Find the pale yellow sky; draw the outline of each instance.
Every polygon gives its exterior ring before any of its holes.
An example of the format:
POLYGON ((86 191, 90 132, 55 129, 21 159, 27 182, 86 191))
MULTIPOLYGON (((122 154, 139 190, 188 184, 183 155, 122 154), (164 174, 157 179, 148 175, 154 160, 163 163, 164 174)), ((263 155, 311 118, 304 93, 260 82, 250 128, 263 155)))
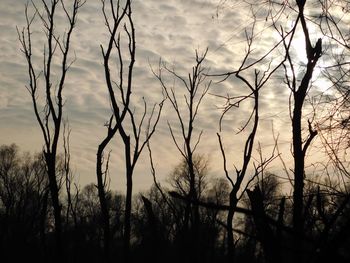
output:
MULTIPOLYGON (((156 67, 160 58, 173 67, 181 76, 186 76, 194 62, 194 50, 204 51, 208 46, 209 50, 204 66, 208 68, 210 73, 221 73, 237 69, 245 53, 246 47, 244 31, 246 27, 250 30, 252 19, 246 4, 236 1, 202 0, 191 1, 179 0, 160 1, 154 0, 135 0, 133 12, 136 30, 137 51, 134 80, 133 105, 140 110, 140 99, 143 95, 150 105, 161 100, 160 85, 152 74, 149 65, 156 67)), ((100 1, 88 0, 78 16, 78 21, 73 38, 72 46, 77 58, 68 75, 64 92, 66 102, 64 111, 70 122, 71 132, 71 151, 73 167, 81 184, 95 182, 95 161, 97 147, 104 135, 106 129, 103 125, 110 115, 109 103, 103 73, 102 58, 99 45, 106 43, 107 31, 103 24, 100 1)), ((16 26, 20 28, 24 25, 24 1, 2 0, 0 6, 0 144, 16 143, 24 150, 33 152, 41 149, 43 142, 40 131, 33 114, 30 97, 25 88, 27 81, 26 62, 20 51, 20 45, 17 39, 16 26)), ((261 92, 261 119, 257 138, 267 156, 273 145, 272 122, 276 133, 280 134, 281 151, 286 160, 290 160, 290 139, 291 129, 288 111, 289 92, 283 81, 282 71, 276 74, 261 92)), ((222 161, 216 134, 219 130, 220 107, 225 101, 210 94, 225 95, 237 95, 244 91, 240 82, 231 77, 224 83, 217 83, 220 79, 214 77, 212 86, 201 107, 195 129, 197 135, 202 129, 204 133, 197 152, 210 156, 211 176, 223 176, 222 161)), ((180 155, 172 142, 167 124, 169 122, 176 127, 176 120, 169 103, 166 103, 157 132, 151 141, 159 180, 163 182, 172 169, 180 161, 180 155)), ((235 163, 238 168, 242 158, 242 148, 248 133, 235 134, 249 116, 251 104, 247 103, 228 114, 224 120, 223 136, 230 164, 235 163)), ((279 40, 274 30, 264 18, 267 6, 256 5, 258 18, 255 30, 256 38, 253 43, 252 59, 255 59, 268 51, 279 40)), ((112 150, 111 167, 111 188, 121 190, 125 188, 121 143, 116 139, 108 148, 112 150)), ((147 149, 139 161, 135 174, 134 183, 136 191, 148 189, 152 182, 147 149)), ((38 28, 34 32, 36 61, 41 67, 42 43, 42 30, 38 28)), ((265 60, 277 64, 283 55, 277 50, 265 60)), ((292 10, 286 10, 290 15, 284 25, 286 29, 291 26, 295 16, 292 10)), ((297 59, 302 60, 303 55, 300 51, 301 40, 295 39, 297 59)), ((281 172, 281 164, 277 161, 270 166, 272 171, 281 172)), ((180 97, 185 91, 181 85, 176 85, 176 90, 180 97)), ((246 72, 246 77, 252 79, 254 68, 246 72)), ((259 69, 266 69, 268 63, 264 63, 259 69)), ((60 22, 57 30, 64 28, 60 22)), ((319 33, 315 28, 315 37, 319 33)), ((232 164, 229 168, 234 171, 232 164)))

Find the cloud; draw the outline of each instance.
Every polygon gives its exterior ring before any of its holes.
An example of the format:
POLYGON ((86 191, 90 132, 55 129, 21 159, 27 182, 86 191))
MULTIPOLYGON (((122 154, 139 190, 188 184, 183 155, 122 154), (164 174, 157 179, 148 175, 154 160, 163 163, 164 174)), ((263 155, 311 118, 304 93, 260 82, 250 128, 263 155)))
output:
MULTIPOLYGON (((139 119, 142 112, 142 97, 146 98, 150 107, 163 99, 160 84, 151 72, 150 65, 156 70, 160 58, 185 78, 192 69, 196 49, 203 53, 208 46, 209 50, 204 66, 212 73, 221 73, 237 69, 245 53, 246 42, 244 36, 244 29, 251 21, 243 7, 239 8, 222 10, 217 14, 217 1, 202 0, 190 1, 170 0, 162 4, 158 0, 134 1, 133 13, 135 22, 137 51, 134 71, 133 96, 132 104, 135 108, 139 119)), ((107 29, 103 21, 100 1, 88 0, 79 13, 77 27, 73 33, 71 59, 77 58, 68 73, 64 92, 65 102, 65 116, 69 117, 72 132, 71 143, 72 157, 82 184, 95 181, 95 162, 97 146, 105 135, 106 130, 103 124, 109 119, 111 112, 107 89, 104 80, 104 69, 100 45, 105 46, 108 40, 107 29)), ((42 146, 41 134, 32 112, 30 97, 24 86, 28 83, 26 63, 21 51, 15 26, 22 27, 25 22, 23 14, 25 0, 18 1, 4 0, 0 4, 0 86, 1 90, 0 103, 0 144, 16 142, 26 150, 33 149, 39 151, 42 146), (28 142, 26 130, 31 132, 31 140, 28 142)), ((220 171, 222 163, 216 133, 219 129, 218 122, 222 111, 219 107, 226 102, 212 94, 224 96, 246 94, 246 90, 241 82, 232 76, 226 82, 218 83, 221 79, 217 77, 207 77, 213 80, 210 92, 203 101, 196 125, 196 132, 205 131, 198 151, 211 154, 213 170, 220 171)), ((159 175, 162 180, 181 159, 171 139, 167 122, 177 125, 177 119, 168 101, 166 102, 158 129, 152 141, 153 152, 159 175)), ((281 80, 275 79, 262 92, 261 115, 264 120, 260 126, 262 133, 271 135, 270 124, 272 119, 276 129, 288 130, 285 124, 285 111, 287 107, 288 93, 281 80)), ((224 123, 225 140, 232 151, 242 147, 245 137, 233 136, 234 132, 245 122, 252 106, 248 103, 226 115, 224 123)), ((113 142, 109 148, 114 151, 111 166, 112 188, 124 190, 122 147, 121 142, 113 142)), ((135 178, 136 189, 146 189, 152 182, 150 174, 147 150, 138 163, 135 178)), ((35 48, 34 53, 38 67, 42 67, 43 39, 43 30, 35 27, 35 48)), ((270 37, 266 42, 262 36, 261 41, 256 43, 256 57, 260 56, 271 46, 270 37)), ((179 82, 175 86, 180 98, 185 91, 179 82)), ((61 23, 57 30, 64 30, 65 24, 61 23)), ((246 77, 251 80, 253 68, 246 77)), ((55 67, 55 75, 59 74, 59 67, 55 67)), ((63 22, 64 16, 60 15, 59 20, 63 22)), ((238 153, 236 160, 242 158, 238 153)))

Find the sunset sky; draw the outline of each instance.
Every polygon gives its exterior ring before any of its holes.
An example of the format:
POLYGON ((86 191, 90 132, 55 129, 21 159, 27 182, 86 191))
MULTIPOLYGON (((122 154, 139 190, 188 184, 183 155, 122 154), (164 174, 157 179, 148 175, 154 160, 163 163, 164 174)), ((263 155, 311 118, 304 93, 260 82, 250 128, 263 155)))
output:
MULTIPOLYGON (((132 103, 138 113, 141 109, 143 95, 150 106, 162 100, 161 86, 153 75, 150 67, 157 69, 160 58, 182 76, 186 77, 194 62, 195 49, 202 53, 208 47, 208 54, 203 66, 208 69, 209 74, 218 74, 237 69, 246 52, 245 29, 251 30, 253 20, 248 5, 240 1, 206 0, 170 0, 166 1, 152 0, 133 0, 133 14, 136 31, 136 59, 132 103)), ((81 185, 95 181, 95 168, 97 147, 107 131, 103 124, 109 119, 111 113, 107 90, 104 80, 101 50, 99 46, 107 43, 107 30, 104 26, 100 0, 88 0, 80 10, 77 25, 73 34, 71 54, 73 59, 75 53, 77 59, 68 74, 64 91, 65 100, 64 115, 69 118, 71 133, 71 145, 72 165, 81 185)), ((25 0, 1 0, 0 5, 0 144, 16 143, 24 151, 37 152, 42 149, 43 141, 38 124, 33 113, 31 98, 25 87, 28 81, 26 60, 21 52, 16 30, 16 26, 20 29, 25 25, 24 10, 25 0)), ((283 71, 276 73, 261 93, 260 123, 256 143, 260 142, 266 156, 270 156, 273 143, 272 126, 278 138, 283 156, 289 165, 291 127, 288 108, 289 91, 283 82, 283 71)), ((222 83, 222 78, 207 77, 213 81, 208 94, 203 101, 195 127, 195 134, 204 133, 197 152, 210 158, 210 175, 217 177, 224 176, 220 151, 216 134, 219 130, 219 120, 225 101, 217 96, 246 94, 247 92, 240 82, 232 76, 222 83)), ((163 183, 175 165, 179 163, 181 157, 172 141, 168 127, 167 121, 176 129, 178 123, 170 103, 166 102, 157 131, 151 141, 158 178, 163 183)), ((229 169, 234 175, 234 164, 239 168, 241 163, 243 147, 248 131, 236 135, 249 116, 252 102, 248 102, 228 113, 224 120, 222 133, 229 160, 229 169)), ((269 5, 256 5, 257 22, 254 33, 252 60, 260 57, 281 39, 264 15, 269 5)), ((124 191, 125 185, 123 170, 123 147, 116 138, 108 148, 112 151, 110 174, 111 178, 111 188, 124 191)), ((147 148, 138 163, 134 179, 135 190, 147 190, 152 184, 147 148)), ((299 27, 293 50, 295 61, 299 61, 297 72, 302 73, 304 55, 303 46, 299 27)), ((36 27, 32 36, 36 43, 35 52, 37 65, 42 66, 42 28, 36 27)), ((260 67, 265 70, 269 61, 274 65, 282 59, 283 55, 281 49, 273 52, 260 67)), ((295 15, 292 10, 288 10, 289 17, 281 17, 286 30, 292 27, 295 15)), ((269 169, 283 175, 280 162, 276 160, 269 169)), ((185 91, 181 83, 175 83, 175 89, 180 99, 185 91)), ((318 31, 311 26, 310 31, 314 42, 321 36, 318 31)), ((316 89, 324 91, 327 87, 327 83, 320 84, 315 82, 316 89)), ((254 67, 244 74, 249 79, 254 73, 254 67)), ((173 86, 173 81, 169 78, 169 86, 173 86)), ((319 150, 312 149, 310 155, 319 150)), ((325 63, 324 56, 319 63, 325 63)), ((62 29, 60 23, 57 30, 62 29)))

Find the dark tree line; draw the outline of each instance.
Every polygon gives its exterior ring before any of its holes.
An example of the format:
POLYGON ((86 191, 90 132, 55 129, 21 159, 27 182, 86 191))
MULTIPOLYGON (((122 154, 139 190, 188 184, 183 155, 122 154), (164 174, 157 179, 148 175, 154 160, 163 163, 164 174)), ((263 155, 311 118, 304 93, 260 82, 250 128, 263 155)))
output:
POLYGON ((314 1, 320 4, 320 10, 311 12, 313 1, 269 1, 258 4, 268 25, 279 37, 264 54, 256 52, 257 29, 261 14, 250 4, 253 23, 245 29, 246 47, 241 59, 229 72, 210 73, 205 67, 206 57, 209 51, 195 53, 194 64, 185 76, 161 62, 158 69, 151 69, 160 86, 161 102, 150 107, 145 98, 142 105, 136 105, 133 75, 136 58, 137 29, 134 24, 132 1, 102 1, 102 12, 108 36, 106 43, 100 45, 105 85, 111 110, 105 124, 106 134, 97 147, 96 168, 96 183, 79 187, 70 168, 69 127, 65 125, 63 113, 65 81, 71 65, 75 59, 70 57, 70 38, 77 21, 77 14, 85 1, 74 0, 69 8, 64 0, 30 2, 33 12, 29 14, 29 5, 25 6, 26 26, 18 34, 24 56, 27 62, 29 81, 26 87, 32 100, 34 113, 43 137, 43 151, 35 155, 20 152, 16 145, 4 145, 0 147, 0 247, 3 259, 7 262, 26 260, 49 262, 137 262, 146 260, 152 262, 295 262, 348 262, 350 258, 350 215, 349 172, 346 158, 339 158, 347 150, 334 140, 348 143, 348 67, 347 56, 349 48, 347 33, 342 25, 343 21, 337 17, 341 12, 348 14, 347 6, 334 1, 314 1), (278 137, 271 152, 266 157, 257 141, 261 111, 261 100, 267 86, 277 86, 290 92, 289 105, 292 168, 288 169, 280 153, 278 137), (215 178, 208 178, 209 160, 197 150, 204 132, 197 121, 203 103, 218 78, 221 83, 233 78, 232 95, 216 94, 217 99, 224 99, 222 116, 218 121, 218 146, 222 160, 222 172, 215 178), (167 103, 176 117, 176 124, 168 121, 169 133, 180 155, 180 162, 173 170, 169 170, 168 186, 161 185, 157 178, 157 170, 153 161, 151 142, 161 116, 162 109, 167 103), (309 98, 317 93, 313 80, 320 61, 334 45, 340 46, 344 52, 327 60, 332 64, 324 68, 322 77, 332 84, 332 95, 321 101, 330 108, 325 117, 317 118, 317 108, 309 98), (111 191, 108 184, 109 176, 115 176, 109 169, 109 156, 106 152, 112 139, 119 137, 123 147, 117 149, 125 158, 126 195, 111 191), (133 192, 133 175, 140 157, 147 146, 154 183, 149 191, 137 194, 133 192), (238 133, 230 135, 243 139, 242 149, 227 149, 225 142, 230 139, 222 124, 228 114, 235 114, 236 119, 243 103, 250 112, 238 133), (324 174, 315 178, 307 173, 307 155, 319 136, 332 168, 325 166, 324 174), (42 64, 38 64, 33 51, 32 28, 37 18, 42 27, 46 42, 43 48, 42 64), (297 34, 301 35, 304 42, 305 63, 300 68, 292 48, 297 34), (278 158, 282 160, 283 169, 287 176, 288 187, 284 185, 286 177, 268 172, 269 165, 278 158), (66 32, 56 32, 57 12, 61 12, 67 23, 66 32), (318 27, 320 35, 315 38, 310 32, 310 25, 318 27), (239 164, 230 164, 233 155, 242 157, 239 164), (61 61, 58 72, 53 71, 57 60, 61 61), (312 115, 304 114, 311 105, 314 110, 312 115), (276 76, 284 80, 276 85, 276 76), (292 20, 292 27, 285 22, 292 20), (258 157, 253 153, 257 147, 258 157), (62 155, 59 149, 62 141, 62 155))
MULTIPOLYGON (((186 211, 191 182, 190 173, 185 158, 169 174, 169 189, 154 185, 147 192, 134 196, 131 225, 130 261, 148 260, 152 262, 161 262, 165 259, 169 262, 227 262, 227 230, 226 219, 230 206, 229 198, 230 186, 225 178, 208 178, 208 161, 202 156, 194 155, 194 164, 198 197, 193 203, 198 207, 197 221, 198 237, 196 248, 198 253, 195 261, 188 252, 187 235, 192 235, 187 225, 186 211)), ((15 262, 23 259, 50 262, 55 254, 54 218, 43 156, 21 153, 16 145, 1 145, 0 150, 0 224, 2 258, 7 262, 15 262)), ((266 173, 264 177, 254 183, 254 190, 249 191, 235 211, 239 216, 232 231, 236 239, 234 260, 249 262, 292 262, 294 229, 288 225, 293 221, 293 204, 282 194, 280 181, 274 174, 266 173)), ((347 249, 350 245, 349 234, 350 207, 348 195, 331 190, 325 185, 310 183, 305 188, 304 211, 307 215, 304 222, 304 255, 312 262, 335 259, 339 262, 346 262, 350 257, 347 249)), ((61 194, 62 214, 71 210, 68 217, 62 217, 62 239, 64 246, 66 262, 102 262, 104 253, 104 229, 99 200, 98 189, 93 183, 73 192, 74 204, 70 209, 67 194, 61 194)), ((106 195, 110 218, 110 252, 111 260, 118 259, 123 248, 123 240, 125 197, 120 193, 108 191, 106 195)), ((57 169, 63 171, 63 161, 57 169)), ((63 183, 60 190, 63 192, 63 183)))

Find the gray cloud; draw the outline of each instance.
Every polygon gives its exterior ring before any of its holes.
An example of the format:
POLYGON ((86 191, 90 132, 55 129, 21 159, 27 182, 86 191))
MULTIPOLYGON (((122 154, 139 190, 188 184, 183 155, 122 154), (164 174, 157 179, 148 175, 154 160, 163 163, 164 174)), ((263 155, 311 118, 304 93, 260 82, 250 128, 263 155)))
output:
MULTIPOLYGON (((221 73, 236 69, 245 53, 244 27, 250 23, 243 8, 220 10, 217 17, 217 1, 201 0, 192 1, 178 0, 170 0, 163 4, 156 0, 139 1, 134 1, 134 15, 136 31, 137 53, 134 75, 133 105, 141 115, 142 96, 146 98, 150 106, 162 99, 159 83, 152 74, 149 64, 156 69, 160 58, 175 69, 182 76, 186 77, 194 62, 195 48, 202 52, 208 47, 209 53, 204 65, 212 73, 221 73)), ((107 41, 107 30, 103 22, 100 1, 88 0, 78 16, 78 23, 72 41, 72 55, 76 54, 77 59, 68 75, 64 93, 66 101, 65 113, 69 118, 72 130, 71 147, 73 161, 82 183, 94 181, 96 148, 106 131, 103 125, 111 113, 107 90, 105 85, 100 44, 105 45, 107 41)), ((29 95, 24 87, 28 81, 25 60, 20 51, 20 46, 17 40, 16 24, 20 29, 24 24, 23 12, 25 0, 17 1, 3 0, 0 4, 0 124, 0 144, 16 142, 26 150, 40 150, 42 146, 41 135, 32 112, 32 107, 29 95), (30 141, 25 131, 30 131, 30 141)), ((218 173, 222 165, 216 134, 221 111, 218 107, 223 105, 224 101, 212 95, 208 94, 203 102, 196 126, 197 131, 205 130, 198 152, 210 153, 214 172, 218 173)), ((261 114, 264 120, 261 124, 262 140, 271 135, 271 121, 274 120, 275 129, 290 132, 285 124, 288 98, 288 90, 283 85, 281 80, 275 79, 262 91, 261 114)), ((167 121, 177 124, 173 111, 167 101, 156 135, 152 141, 154 157, 160 179, 164 179, 178 161, 180 157, 170 137, 167 121)), ((231 152, 241 152, 246 133, 236 137, 234 133, 245 121, 252 105, 248 103, 226 116, 224 125, 226 146, 231 152)), ((115 142, 109 147, 114 151, 111 164, 112 188, 124 189, 123 162, 120 142, 115 142)), ((214 78, 210 92, 219 95, 236 95, 246 92, 241 82, 232 77, 223 83, 216 83, 220 78, 214 78)), ((149 168, 147 150, 140 160, 135 179, 136 189, 146 189, 152 183, 149 168)), ((254 47, 259 47, 256 52, 256 58, 271 47, 271 37, 266 41, 261 37, 254 47)), ((42 65, 41 57, 43 50, 42 39, 37 39, 35 43, 36 62, 42 65)), ((37 28, 33 37, 40 38, 42 30, 37 28)), ((176 88, 179 94, 184 92, 178 82, 176 88)), ((237 154, 231 157, 239 162, 241 156, 237 154)), ((65 26, 61 23, 57 30, 63 30, 65 26)), ((61 15, 58 21, 63 21, 61 15)))

